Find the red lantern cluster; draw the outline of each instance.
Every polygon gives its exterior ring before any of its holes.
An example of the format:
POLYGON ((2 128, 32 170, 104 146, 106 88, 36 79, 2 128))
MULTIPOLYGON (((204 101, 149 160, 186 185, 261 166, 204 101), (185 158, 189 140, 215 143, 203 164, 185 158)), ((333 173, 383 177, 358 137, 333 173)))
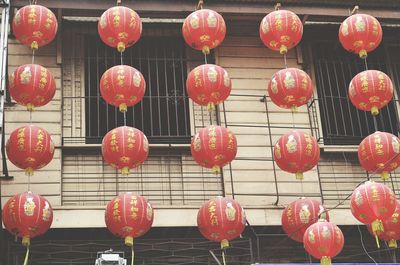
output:
POLYGON ((296 174, 296 179, 303 180, 303 172, 310 170, 318 163, 320 156, 320 150, 316 139, 312 136, 304 133, 300 131, 294 130, 282 136, 275 145, 274 150, 274 159, 279 168, 287 172, 296 174))
POLYGON ((197 50, 201 50, 205 54, 209 54, 211 49, 213 49, 220 45, 223 41, 225 37, 226 33, 226 27, 225 22, 222 16, 216 12, 212 10, 206 9, 200 9, 190 14, 185 20, 183 24, 182 30, 183 36, 187 44, 193 48, 197 50))
POLYGON ((128 107, 133 106, 142 100, 145 93, 146 85, 143 75, 139 71, 134 68, 130 66, 124 65, 119 65, 111 68, 106 71, 101 78, 100 83, 100 91, 102 96, 106 102, 110 104, 119 107, 120 112, 126 112, 128 107))
POLYGON ((110 201, 107 205, 105 213, 105 223, 110 232, 124 239, 127 246, 132 246, 134 239, 143 235, 149 231, 153 223, 154 216, 152 207, 145 197, 138 195, 134 195, 131 193, 126 193, 119 196, 110 201))
POLYGON ((358 156, 361 166, 367 171, 371 173, 380 173, 383 181, 389 179, 389 172, 393 171, 399 166, 400 156, 400 139, 396 136, 390 133, 382 132, 378 131, 366 137, 360 144, 358 150, 358 156))
MULTIPOLYGON (((382 240, 387 241, 389 247, 392 248, 397 248, 397 240, 400 240, 400 203, 397 199, 396 204, 396 208, 394 212, 391 217, 387 219, 382 221, 383 226, 384 230, 383 232, 377 232, 377 234, 378 238, 382 240)), ((368 229, 373 236, 374 236, 374 234, 372 230, 370 225, 369 224, 368 229)))
POLYGON ((311 78, 303 71, 299 69, 295 68, 287 68, 279 71, 274 74, 271 79, 268 86, 268 93, 273 103, 280 107, 289 109, 290 107, 293 111, 297 111, 297 107, 301 106, 305 104, 309 101, 312 96, 313 92, 313 84, 311 78))
POLYGON ((54 145, 48 132, 44 129, 34 125, 27 125, 29 126, 24 126, 17 129, 12 132, 6 144, 6 150, 8 158, 13 164, 19 168, 24 169, 27 175, 33 175, 33 171, 41 168, 47 165, 53 159, 54 151, 54 145))
POLYGON ((126 126, 122 126, 112 130, 105 135, 102 142, 102 152, 104 160, 113 167, 121 170, 122 175, 128 175, 130 170, 131 169, 139 166, 148 158, 149 146, 146 136, 139 130, 135 128, 126 126))
POLYGON ((323 205, 316 201, 311 199, 305 198, 301 198, 294 201, 287 206, 283 211, 281 220, 283 229, 288 236, 292 239, 298 242, 303 242, 303 238, 304 234, 308 227, 317 222, 319 218, 329 221, 329 215, 326 209, 323 205))
POLYGON ((350 52, 357 54, 362 58, 366 58, 368 53, 372 51, 378 47, 381 42, 382 38, 382 29, 380 24, 377 19, 369 15, 365 14, 354 14, 343 21, 339 29, 339 39, 343 47, 350 52))
POLYGON ((237 149, 237 143, 235 135, 228 129, 224 127, 218 126, 208 126, 208 127, 200 129, 194 137, 193 137, 191 145, 191 152, 194 159, 197 163, 203 167, 208 168, 212 168, 214 173, 220 173, 220 168, 229 163, 236 157, 237 149))
POLYGON ((378 115, 380 109, 387 105, 393 97, 393 85, 389 77, 384 73, 380 71, 374 70, 367 70, 358 74, 354 77, 350 83, 349 88, 349 97, 353 105, 357 108, 361 110, 367 111, 371 111, 372 115, 378 115))
POLYGON ((231 81, 227 72, 221 67, 217 65, 209 64, 205 64, 199 66, 195 68, 189 73, 186 84, 189 97, 196 103, 200 105, 207 105, 210 111, 214 109, 214 105, 220 103, 225 100, 230 95, 231 89, 231 81))
POLYGON ((58 25, 57 20, 53 12, 47 8, 43 6, 39 5, 29 5, 25 6, 18 10, 14 17, 12 24, 13 33, 18 40, 24 45, 30 46, 33 49, 37 49, 48 44, 55 38, 57 31, 58 25))
POLYGON ((367 181, 354 190, 351 197, 351 210, 354 217, 359 221, 365 224, 370 224, 373 233, 376 239, 379 248, 378 234, 384 232, 383 222, 392 216, 396 208, 396 196, 390 188, 383 184, 371 181, 367 181))
POLYGON ((331 265, 331 259, 339 254, 343 248, 344 244, 344 237, 342 232, 340 228, 334 224, 324 220, 321 220, 316 223, 311 225, 306 231, 303 239, 305 250, 311 255, 317 259, 319 259, 322 265, 331 265))
POLYGON ((4 206, 2 214, 3 222, 6 229, 12 234, 19 237, 22 237, 22 243, 25 247, 30 245, 30 239, 43 234, 50 228, 53 220, 53 211, 49 202, 43 197, 30 192, 25 192, 14 196, 8 200, 4 206))
POLYGON ((261 22, 259 31, 261 39, 265 46, 273 50, 278 51, 282 54, 286 54, 288 50, 296 46, 301 40, 303 33, 303 26, 301 21, 298 16, 294 13, 290 11, 286 10, 277 10, 272 12, 265 16, 261 22))
POLYGON ((216 197, 203 204, 199 210, 197 217, 198 228, 202 235, 209 240, 213 241, 220 242, 222 250, 229 247, 229 241, 238 237, 244 230, 246 222, 246 218, 244 210, 235 200, 223 197, 216 197))
POLYGON ((122 6, 116 6, 106 10, 101 16, 98 25, 98 32, 103 42, 109 46, 116 47, 119 52, 123 52, 128 47, 133 45, 140 39, 142 31, 142 24, 141 19, 137 13, 133 10, 129 8, 122 6))
POLYGON ((19 104, 27 107, 28 110, 31 111, 36 107, 45 105, 51 101, 55 94, 56 90, 55 81, 53 76, 50 71, 43 67, 39 65, 33 64, 27 64, 18 67, 11 75, 9 81, 9 89, 11 97, 19 104))

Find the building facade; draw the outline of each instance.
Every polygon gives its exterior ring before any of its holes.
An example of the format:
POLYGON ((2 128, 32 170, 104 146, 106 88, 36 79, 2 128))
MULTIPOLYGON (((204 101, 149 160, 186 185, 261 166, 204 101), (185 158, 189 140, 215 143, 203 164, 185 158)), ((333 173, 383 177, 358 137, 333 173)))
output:
MULTIPOLYGON (((331 221, 341 226, 346 238, 345 248, 336 262, 371 262, 363 247, 379 262, 394 262, 395 253, 384 246, 378 251, 365 227, 359 225, 350 212, 348 197, 357 185, 367 178, 367 173, 358 165, 357 150, 359 141, 376 130, 372 116, 356 110, 349 102, 347 95, 348 85, 353 76, 364 69, 364 62, 343 49, 338 40, 338 27, 359 1, 339 0, 332 1, 312 0, 303 1, 281 0, 282 9, 288 9, 300 16, 304 25, 304 35, 300 45, 287 53, 286 66, 301 68, 312 77, 314 84, 314 98, 295 113, 276 107, 268 97, 266 89, 271 76, 286 65, 283 56, 264 47, 259 37, 259 23, 266 14, 274 10, 276 2, 267 0, 227 0, 205 1, 204 7, 222 13, 228 28, 225 41, 206 59, 223 67, 231 76, 233 88, 230 97, 211 114, 206 109, 195 104, 187 97, 185 83, 188 72, 205 61, 204 56, 186 45, 181 34, 182 20, 195 9, 197 1, 153 0, 121 1, 124 5, 136 10, 143 20, 143 35, 138 44, 125 51, 122 61, 140 70, 146 79, 147 89, 144 100, 127 112, 127 125, 141 129, 150 140, 150 155, 148 160, 128 177, 122 176, 102 160, 101 139, 107 131, 123 124, 123 117, 113 106, 107 106, 99 93, 99 80, 105 70, 121 62, 120 54, 102 43, 97 32, 98 17, 116 2, 100 0, 77 1, 41 0, 40 4, 52 9, 58 18, 59 27, 56 40, 36 52, 34 62, 48 68, 54 75, 57 89, 55 97, 49 104, 34 111, 31 116, 25 109, 9 99, 5 107, 5 140, 14 129, 31 122, 49 131, 56 146, 53 162, 30 177, 25 176, 23 171, 7 163, 10 180, 1 179, 1 201, 3 205, 10 196, 29 190, 46 197, 54 207, 54 220, 51 231, 33 241, 31 264, 94 264, 97 252, 112 248, 130 253, 105 227, 104 212, 106 203, 120 193, 130 191, 145 196, 155 207, 155 221, 151 232, 136 242, 136 263, 141 264, 217 264, 212 254, 219 258, 218 245, 204 240, 196 229, 197 212, 202 202, 219 195, 235 198, 246 210, 248 224, 241 238, 232 242, 232 247, 228 252, 228 264, 310 262, 303 248, 286 237, 280 227, 282 209, 297 197, 308 197, 321 201, 330 211, 331 221), (238 140, 238 155, 218 176, 195 164, 190 153, 190 140, 197 130, 211 124, 219 124, 233 130, 238 140), (273 161, 273 147, 280 136, 293 128, 316 136, 321 147, 321 159, 317 167, 306 173, 303 181, 296 180, 294 175, 281 171, 273 161)), ((400 57, 398 40, 400 36, 400 3, 394 0, 366 1, 361 2, 359 12, 375 16, 382 23, 384 38, 379 48, 367 57, 368 68, 384 71, 391 77, 395 87, 394 99, 375 120, 378 130, 398 134, 399 115, 400 57)), ((31 63, 32 51, 18 42, 11 33, 8 42, 8 73, 23 64, 31 63)), ((1 236, 3 264, 22 264, 24 249, 3 229, 1 236)), ((399 173, 395 171, 387 183, 398 196, 400 190, 399 173)), ((10 9, 11 19, 17 8, 26 5, 29 1, 13 0, 10 9)), ((375 174, 370 179, 379 179, 375 174)))

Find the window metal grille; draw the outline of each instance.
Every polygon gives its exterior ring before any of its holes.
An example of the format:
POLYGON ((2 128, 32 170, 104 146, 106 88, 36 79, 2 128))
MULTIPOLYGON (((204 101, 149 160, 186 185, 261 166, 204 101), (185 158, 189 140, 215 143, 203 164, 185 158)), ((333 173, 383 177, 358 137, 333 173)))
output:
MULTIPOLYGON (((355 55, 351 54, 343 49, 338 41, 318 43, 313 45, 312 52, 313 62, 315 71, 317 92, 318 92, 318 101, 320 108, 320 115, 323 135, 321 137, 325 145, 356 145, 360 143, 363 138, 377 130, 389 132, 395 134, 398 132, 398 123, 397 110, 395 101, 390 102, 387 107, 383 108, 375 121, 371 114, 357 109, 353 106, 348 97, 348 87, 351 80, 356 74, 365 70, 365 62, 355 55)), ((393 67, 388 60, 386 54, 386 47, 382 45, 378 49, 370 53, 367 59, 368 68, 382 71, 389 75, 393 80, 399 80, 399 73, 395 71, 391 71, 393 67)), ((399 51, 395 51, 394 58, 398 58, 400 55, 399 51)))
POLYGON ((97 35, 85 35, 85 95, 86 143, 100 143, 104 135, 111 129, 124 124, 124 118, 117 108, 108 104, 102 99, 99 89, 100 78, 105 71, 113 66, 123 63, 134 67, 142 73, 146 81, 146 92, 142 101, 127 111, 126 116, 127 124, 143 131, 152 143, 188 143, 190 139, 190 125, 189 104, 185 87, 187 72, 184 41, 178 37, 144 37, 135 45, 125 50, 122 57, 116 50, 105 45, 97 35))

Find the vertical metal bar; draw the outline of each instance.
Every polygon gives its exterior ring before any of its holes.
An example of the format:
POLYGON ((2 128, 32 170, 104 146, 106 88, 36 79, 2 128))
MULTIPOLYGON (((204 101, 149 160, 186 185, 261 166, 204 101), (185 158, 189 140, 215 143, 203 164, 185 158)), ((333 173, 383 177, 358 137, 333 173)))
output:
POLYGON ((148 72, 148 78, 149 90, 148 88, 149 94, 150 113, 150 121, 149 119, 150 127, 150 135, 153 136, 154 136, 153 127, 153 114, 152 99, 153 101, 152 92, 152 85, 151 68, 150 51, 149 47, 147 50, 147 54, 148 72))
POLYGON ((322 124, 323 132, 324 133, 323 138, 329 141, 330 143, 331 139, 328 137, 330 130, 331 132, 328 116, 327 109, 328 111, 327 102, 327 97, 325 91, 322 76, 323 78, 322 66, 322 62, 318 60, 317 60, 316 64, 317 68, 317 80, 318 84, 317 89, 318 87, 318 93, 321 93, 320 97, 321 101, 321 109, 323 109, 323 119, 321 119, 324 124, 322 124))
MULTIPOLYGON (((272 141, 272 136, 271 125, 269 115, 268 105, 267 101, 267 97, 265 94, 262 100, 263 100, 265 104, 266 117, 267 123, 268 132, 270 144, 270 147, 271 157, 273 157, 274 149, 274 145, 272 141)), ((276 168, 274 160, 272 158, 272 165, 274 174, 274 178, 276 194, 276 200, 274 204, 274 205, 278 205, 279 201, 279 193, 277 176, 276 172, 276 168)))
MULTIPOLYGON (((342 86, 339 83, 338 73, 337 68, 337 66, 335 62, 333 62, 332 65, 333 65, 335 81, 336 81, 336 86, 338 93, 338 97, 340 108, 341 120, 343 127, 345 136, 347 136, 347 130, 346 126, 345 121, 344 109, 342 105, 342 92, 340 92, 344 89, 338 89, 342 86)), ((339 62, 341 71, 343 75, 343 73, 342 62, 339 62)), ((349 128, 353 128, 353 125, 352 120, 350 117, 351 127, 349 128)), ((351 113, 349 108, 348 111, 348 115, 349 113, 351 118, 351 113)), ((346 94, 345 92, 345 97, 343 97, 343 99, 347 100, 346 94)), ((334 108, 335 112, 337 111, 334 108)), ((343 79, 342 79, 343 81, 345 80, 343 79)))
MULTIPOLYGON (((109 119, 109 115, 110 107, 108 103, 104 101, 105 102, 106 110, 106 130, 107 132, 111 130, 110 125, 109 119)), ((105 69, 107 69, 109 68, 109 64, 108 57, 107 49, 105 47, 104 52, 104 57, 105 65, 105 69)), ((100 78, 99 76, 98 78, 100 78)))
MULTIPOLYGON (((141 112, 141 124, 142 122, 141 127, 142 131, 145 132, 144 127, 145 129, 144 124, 144 103, 143 103, 146 98, 146 95, 143 100, 140 102, 141 112)), ((139 55, 139 68, 141 72, 142 70, 142 48, 143 47, 139 46, 139 51, 138 49, 139 55)), ((148 91, 151 88, 147 88, 148 91)))
POLYGON ((161 136, 162 134, 161 126, 162 126, 161 120, 162 118, 161 112, 160 95, 160 89, 159 72, 159 67, 158 52, 159 50, 156 46, 155 59, 156 71, 156 75, 157 95, 158 111, 158 115, 159 131, 158 135, 161 136))
POLYGON ((177 92, 176 79, 175 62, 175 53, 173 48, 172 53, 172 61, 173 77, 174 85, 174 101, 175 111, 176 125, 176 129, 177 135, 181 135, 179 133, 179 127, 178 110, 178 104, 176 90, 177 92))
MULTIPOLYGON (((131 108, 132 112, 132 126, 135 127, 136 127, 135 120, 135 106, 131 108)), ((133 67, 137 67, 134 63, 133 57, 135 49, 131 49, 133 50, 129 53, 130 55, 130 65, 135 66, 133 67)), ((128 114, 127 116, 129 117, 128 114)), ((140 69, 139 70, 140 72, 140 69)))
MULTIPOLYGON (((96 94, 96 103, 97 111, 96 109, 97 115, 97 137, 99 138, 101 137, 100 132, 100 115, 99 117, 100 111, 100 94, 99 89, 96 89, 97 93, 96 94)), ((99 88, 99 79, 100 81, 99 69, 100 65, 99 60, 99 51, 97 43, 96 45, 96 78, 97 76, 95 83, 96 81, 96 88, 99 88)), ((88 118, 92 121, 91 117, 88 118)), ((91 89, 90 86, 89 89, 91 89)))
MULTIPOLYGON (((356 110, 357 120, 359 128, 360 136, 362 136, 363 126, 362 128, 360 117, 359 112, 360 111, 356 110)), ((346 63, 348 71, 352 76, 352 74, 351 67, 349 63, 346 63)), ((349 101, 348 102, 349 106, 349 109, 354 106, 350 106, 349 101)), ((343 81, 344 79, 344 70, 343 72, 343 81)), ((354 132, 354 127, 353 130, 354 132)))
POLYGON ((165 77, 165 82, 166 100, 167 120, 168 136, 171 136, 170 122, 169 115, 170 117, 169 106, 169 99, 168 86, 168 82, 167 65, 166 49, 165 45, 163 50, 164 52, 164 63, 165 73, 164 71, 165 77))
MULTIPOLYGON (((181 52, 180 55, 181 75, 182 89, 182 93, 184 109, 184 113, 185 129, 185 136, 190 136, 190 120, 188 120, 187 114, 187 108, 188 101, 187 103, 186 86, 186 81, 184 77, 186 71, 186 67, 184 67, 184 60, 183 56, 184 52, 181 52)), ((181 43, 180 51, 185 51, 185 49, 181 43)))
MULTIPOLYGON (((87 59, 88 61, 88 72, 87 70, 88 76, 88 87, 86 88, 88 92, 88 100, 89 104, 87 121, 89 121, 89 130, 88 134, 85 135, 89 136, 89 138, 93 136, 92 133, 92 127, 94 120, 92 123, 91 114, 91 99, 92 101, 91 94, 91 55, 92 57, 90 46, 92 45, 86 45, 88 57, 87 59)), ((75 45, 73 45, 73 61, 72 66, 74 66, 77 59, 75 45)), ((74 115, 75 108, 74 107, 71 113, 72 117, 71 118, 71 122, 74 115)), ((75 77, 75 70, 73 67, 73 73, 72 73, 75 77)), ((72 130, 75 130, 75 126, 73 126, 72 130)), ((96 53, 98 48, 96 44, 96 53)), ((74 88, 75 84, 73 84, 73 89, 75 90, 74 88)), ((75 96, 75 92, 73 92, 73 96, 75 96)), ((85 39, 88 40, 88 38, 85 39)), ((75 99, 72 100, 75 101, 75 99)))
MULTIPOLYGON (((327 81, 328 79, 328 84, 330 95, 330 100, 333 108, 334 108, 335 104, 335 102, 333 98, 332 86, 331 81, 331 77, 329 71, 329 65, 327 61, 325 61, 326 71, 327 81)), ((338 135, 337 120, 335 109, 333 109, 334 127, 335 125, 335 136, 337 136, 338 135)), ((331 124, 328 119, 328 124, 331 125, 331 124)), ((325 88, 324 89, 325 91, 325 88)))

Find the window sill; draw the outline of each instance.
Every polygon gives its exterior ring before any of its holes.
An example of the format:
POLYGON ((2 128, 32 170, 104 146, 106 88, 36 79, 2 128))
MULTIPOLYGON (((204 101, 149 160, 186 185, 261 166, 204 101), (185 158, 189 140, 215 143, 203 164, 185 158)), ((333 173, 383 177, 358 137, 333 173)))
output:
POLYGON ((358 152, 358 145, 328 145, 320 144, 320 149, 321 149, 325 152, 339 153, 342 152, 358 152))
MULTIPOLYGON (((83 144, 85 143, 79 144, 72 144, 64 143, 64 145, 60 148, 70 149, 75 148, 90 149, 94 149, 101 148, 102 145, 100 144, 83 144)), ((189 143, 187 144, 149 144, 150 148, 186 148, 190 148, 190 144, 189 143)))

